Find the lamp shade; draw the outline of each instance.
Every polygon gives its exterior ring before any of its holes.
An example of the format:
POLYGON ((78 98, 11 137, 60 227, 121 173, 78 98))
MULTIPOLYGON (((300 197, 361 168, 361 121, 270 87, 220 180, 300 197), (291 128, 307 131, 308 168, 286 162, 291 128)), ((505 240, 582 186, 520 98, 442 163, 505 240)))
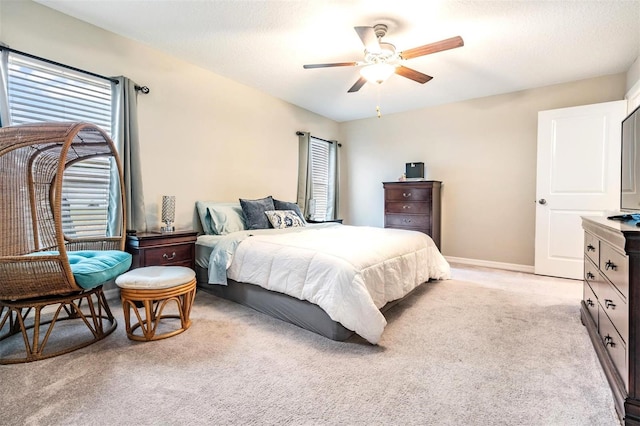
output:
POLYGON ((395 66, 387 63, 378 63, 363 67, 360 71, 361 75, 370 82, 374 82, 380 84, 390 77, 389 76, 395 72, 395 66))
POLYGON ((175 196, 162 196, 162 222, 169 224, 175 222, 175 196))

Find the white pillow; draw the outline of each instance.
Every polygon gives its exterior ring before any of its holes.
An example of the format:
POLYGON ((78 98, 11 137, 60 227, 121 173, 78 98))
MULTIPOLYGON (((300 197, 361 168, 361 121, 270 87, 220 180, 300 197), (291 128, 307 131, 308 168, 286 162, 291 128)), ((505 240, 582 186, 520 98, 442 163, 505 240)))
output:
POLYGON ((291 210, 268 210, 264 212, 273 227, 277 229, 281 229, 293 227, 304 227, 305 225, 299 215, 295 211, 291 210))

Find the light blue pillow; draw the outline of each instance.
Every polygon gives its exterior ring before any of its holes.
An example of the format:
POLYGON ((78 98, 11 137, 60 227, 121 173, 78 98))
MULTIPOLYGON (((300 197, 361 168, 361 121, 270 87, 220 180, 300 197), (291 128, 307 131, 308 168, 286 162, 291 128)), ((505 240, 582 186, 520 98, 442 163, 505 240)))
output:
POLYGON ((196 201, 196 206, 202 227, 205 234, 210 235, 225 234, 227 233, 246 229, 245 221, 240 204, 236 202, 196 201))
POLYGON ((246 229, 245 221, 242 209, 239 203, 235 203, 231 205, 221 205, 209 206, 207 209, 210 225, 214 234, 223 235, 233 232, 242 231, 246 229))
POLYGON ((213 202, 201 201, 196 201, 196 206, 201 225, 205 234, 210 235, 214 234, 208 213, 207 207, 212 204, 214 204, 213 202))

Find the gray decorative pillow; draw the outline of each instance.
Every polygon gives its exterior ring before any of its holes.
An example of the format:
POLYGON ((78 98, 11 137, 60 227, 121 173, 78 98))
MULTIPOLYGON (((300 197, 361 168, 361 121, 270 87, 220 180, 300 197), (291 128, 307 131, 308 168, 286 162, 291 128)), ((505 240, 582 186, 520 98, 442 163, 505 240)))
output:
POLYGON ((273 227, 277 229, 281 229, 293 227, 301 227, 305 226, 301 219, 295 211, 291 210, 269 210, 264 212, 264 213, 273 227))
POLYGON ((303 224, 306 224, 306 220, 305 220, 304 216, 299 207, 296 203, 289 202, 277 200, 278 199, 273 199, 275 210, 291 210, 295 212, 300 218, 302 220, 303 224))
POLYGON ((272 196, 269 196, 262 199, 253 200, 239 199, 245 219, 246 227, 248 229, 266 229, 270 227, 269 221, 265 214, 265 211, 275 209, 272 196))

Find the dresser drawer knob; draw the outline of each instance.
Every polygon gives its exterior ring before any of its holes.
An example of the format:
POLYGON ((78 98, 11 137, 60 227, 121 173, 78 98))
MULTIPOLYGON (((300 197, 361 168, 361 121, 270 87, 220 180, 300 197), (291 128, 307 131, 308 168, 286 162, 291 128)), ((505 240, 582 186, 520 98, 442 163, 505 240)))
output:
POLYGON ((405 219, 407 218, 403 219, 403 222, 406 223, 411 223, 411 219, 405 219))
POLYGON ((403 207, 401 208, 405 209, 409 209, 412 207, 409 205, 403 205, 403 207))
POLYGON ((412 193, 411 195, 411 192, 407 193, 403 193, 402 195, 404 195, 402 196, 406 198, 411 197, 412 193))
POLYGON ((607 335, 604 339, 605 346, 610 346, 613 348, 617 345, 613 342, 613 338, 611 336, 607 335))
POLYGON ((173 260, 176 256, 176 252, 174 252, 170 255, 172 256, 168 256, 165 252, 163 255, 163 258, 166 260, 173 260))
POLYGON ((587 279, 594 279, 595 277, 594 273, 593 275, 589 270, 586 275, 587 275, 587 279))
POLYGON ((617 270, 617 265, 609 260, 607 260, 607 261, 605 264, 605 270, 609 270, 610 269, 614 271, 617 270))
POLYGON ((610 309, 608 308, 615 309, 616 305, 614 304, 612 300, 608 299, 605 299, 605 308, 610 309))
POLYGON ((594 251, 595 253, 595 247, 593 245, 589 244, 587 247, 587 251, 594 251))
POLYGON ((594 303, 590 298, 585 301, 587 305, 587 306, 592 307, 594 306, 594 303))

